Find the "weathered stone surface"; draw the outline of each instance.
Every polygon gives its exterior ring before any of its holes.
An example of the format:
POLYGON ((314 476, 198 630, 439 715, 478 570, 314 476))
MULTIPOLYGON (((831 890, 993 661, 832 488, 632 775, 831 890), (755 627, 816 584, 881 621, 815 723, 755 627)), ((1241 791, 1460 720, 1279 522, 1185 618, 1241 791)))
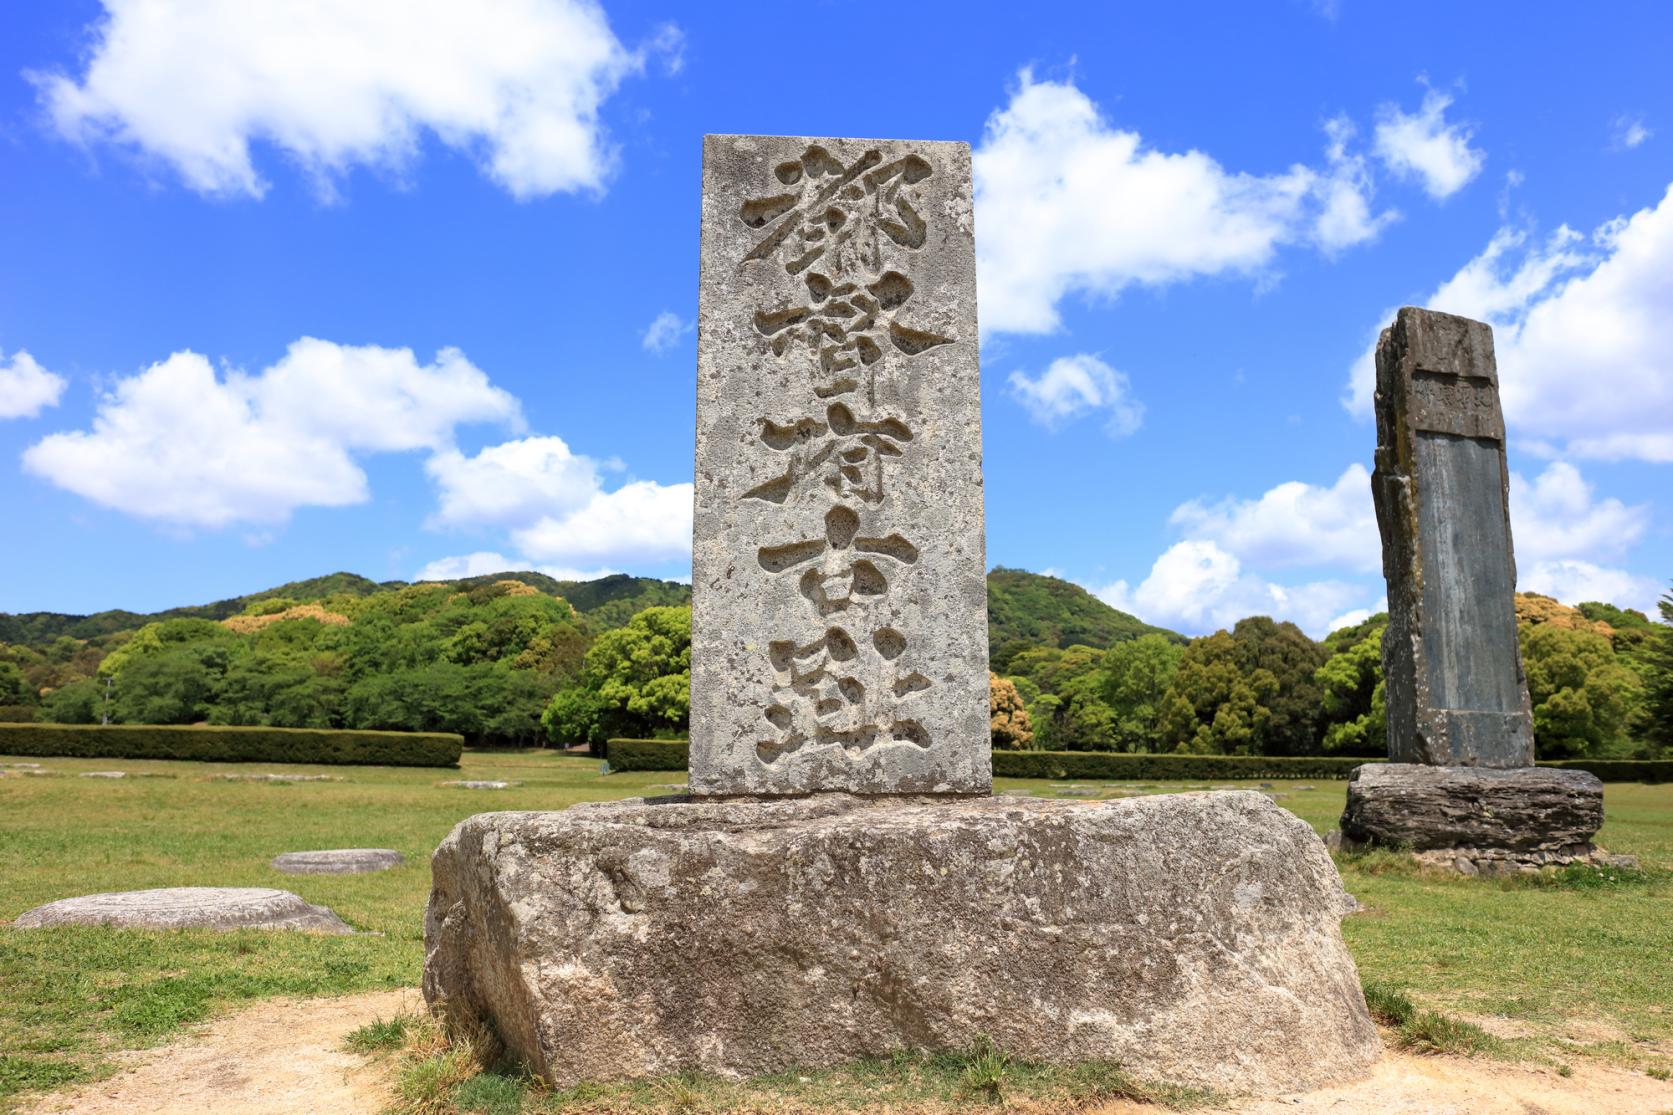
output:
POLYGON ((91 895, 60 900, 33 909, 17 917, 14 927, 31 928, 67 925, 100 925, 121 928, 166 929, 203 928, 226 930, 246 928, 299 930, 335 934, 353 933, 353 929, 325 907, 310 904, 291 892, 267 888, 178 887, 91 895))
POLYGON ((1350 773, 1346 807, 1339 825, 1346 842, 1407 847, 1415 851, 1468 848, 1551 852, 1578 857, 1591 853, 1590 839, 1603 824, 1603 783, 1592 773, 1576 770, 1532 767, 1513 770, 1478 767, 1442 767, 1413 764, 1364 764, 1350 773))
POLYGON ((272 860, 270 866, 283 873, 296 875, 315 874, 357 874, 387 870, 404 862, 404 858, 399 852, 388 849, 365 849, 361 848, 309 851, 283 853, 272 860))
POLYGON ((1383 639, 1390 757, 1393 762, 1513 768, 1531 766, 1534 758, 1531 711, 1517 639, 1514 609, 1515 573, 1508 510, 1508 479, 1491 328, 1465 318, 1406 306, 1378 341, 1376 407, 1378 436, 1373 491, 1382 542, 1390 620, 1383 639))
POLYGON ((868 793, 981 793, 991 789, 977 328, 969 153, 964 143, 709 135, 704 146, 694 549, 690 788, 696 794, 777 794, 829 789, 868 793))
POLYGON ((1351 906, 1324 846, 1307 825, 1254 792, 1168 795, 1100 803, 1015 799, 870 799, 841 794, 752 802, 597 803, 557 812, 481 814, 458 825, 436 852, 426 928, 425 997, 457 1019, 486 1016, 514 1053, 555 1083, 701 1070, 741 1075, 839 1063, 900 1048, 966 1049, 985 1034, 1016 1055, 1059 1062, 1112 1057, 1136 1074, 1228 1089, 1295 1090, 1362 1074, 1380 1051, 1338 923, 1351 906))

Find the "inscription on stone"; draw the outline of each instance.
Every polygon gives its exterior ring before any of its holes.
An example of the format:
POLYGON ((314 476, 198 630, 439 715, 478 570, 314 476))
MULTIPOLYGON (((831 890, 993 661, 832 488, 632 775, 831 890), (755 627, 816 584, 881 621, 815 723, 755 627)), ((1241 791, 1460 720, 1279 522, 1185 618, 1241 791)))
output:
POLYGON ((1373 486, 1388 582, 1390 621, 1383 641, 1390 753, 1393 762, 1515 768, 1533 764, 1530 706, 1517 641, 1514 608, 1515 573, 1508 510, 1504 437, 1490 327, 1468 319, 1407 307, 1379 340, 1376 357, 1378 446, 1373 486))
POLYGON ((710 135, 705 139, 698 378, 690 786, 698 794, 987 792, 991 785, 987 720, 985 583, 975 290, 968 147, 951 143, 710 135))

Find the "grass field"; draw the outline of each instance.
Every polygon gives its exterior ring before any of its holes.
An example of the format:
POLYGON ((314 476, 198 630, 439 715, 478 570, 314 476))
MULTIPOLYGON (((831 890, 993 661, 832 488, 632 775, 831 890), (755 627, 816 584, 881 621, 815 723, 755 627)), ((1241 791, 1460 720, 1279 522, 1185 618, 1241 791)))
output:
MULTIPOLYGON (((99 1075, 110 1051, 152 1044, 227 1005, 261 996, 334 994, 417 984, 430 852, 458 819, 486 810, 539 809, 660 792, 680 776, 661 773, 601 775, 597 760, 530 752, 466 755, 460 770, 41 759, 46 775, 0 778, 0 1111, 10 1095, 99 1075), (346 938, 257 932, 156 934, 92 929, 12 930, 9 920, 40 903, 78 894, 177 885, 280 886, 332 908, 364 934, 346 938), (269 858, 283 851, 355 846, 397 848, 409 861, 393 871, 363 876, 281 876, 268 867, 269 858), (287 783, 225 780, 220 774, 323 773, 334 781, 287 783), (501 779, 520 783, 502 792, 442 786, 453 779, 501 779), (121 780, 76 777, 90 770, 126 770, 121 780)), ((1368 909, 1343 923, 1363 979, 1487 1028, 1510 1054, 1539 1058, 1600 1057, 1661 1075, 1673 1063, 1673 786, 1609 785, 1604 845, 1643 858, 1639 872, 1573 872, 1550 880, 1497 882, 1422 876, 1387 855, 1342 861, 1344 880, 1368 909)), ((1271 785, 1280 803, 1324 832, 1341 812, 1345 782, 1271 785)), ((996 789, 1103 796, 1184 789, 1184 783, 1135 787, 1000 780, 996 789)))

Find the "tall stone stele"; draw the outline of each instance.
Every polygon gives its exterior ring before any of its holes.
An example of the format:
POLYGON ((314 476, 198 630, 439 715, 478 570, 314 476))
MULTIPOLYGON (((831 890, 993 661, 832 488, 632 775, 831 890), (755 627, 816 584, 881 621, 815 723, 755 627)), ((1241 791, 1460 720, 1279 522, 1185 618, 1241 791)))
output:
POLYGON ((1351 842, 1407 845, 1419 851, 1451 850, 1465 867, 1564 860, 1592 853, 1590 837, 1602 825, 1601 783, 1590 773, 1536 769, 1530 701, 1518 644, 1504 428, 1490 326, 1461 317, 1407 306, 1380 336, 1376 351, 1376 458, 1372 484, 1388 590, 1389 620, 1382 643, 1390 763, 1360 767, 1352 774, 1341 833, 1351 842))
POLYGON ((425 996, 458 1022, 487 1021, 512 1052, 553 1083, 698 1071, 746 1075, 833 1064, 903 1049, 964 1050, 985 1038, 1030 1059, 1119 1061, 1128 1072, 1229 1090, 1295 1090, 1363 1073, 1379 1048, 1338 923, 1349 904, 1325 848, 1308 826, 1256 793, 1177 795, 1102 803, 991 797, 977 321, 969 149, 958 143, 710 135, 704 145, 694 544, 690 794, 575 807, 557 813, 489 813, 463 821, 436 852, 426 927, 425 996))

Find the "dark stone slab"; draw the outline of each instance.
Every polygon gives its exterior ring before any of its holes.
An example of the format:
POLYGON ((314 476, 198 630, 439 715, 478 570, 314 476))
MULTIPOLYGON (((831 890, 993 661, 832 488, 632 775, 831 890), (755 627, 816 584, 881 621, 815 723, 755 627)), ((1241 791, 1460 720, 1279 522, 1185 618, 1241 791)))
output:
POLYGON ((1346 808, 1339 823, 1343 838, 1349 843, 1405 847, 1417 852, 1439 849, 1492 849, 1582 854, 1591 852, 1590 839, 1603 824, 1603 783, 1593 774, 1579 770, 1544 768, 1505 769, 1389 763, 1363 765, 1350 774, 1346 808))
POLYGON ((1387 691, 1390 759, 1397 763, 1513 768, 1533 765, 1531 710, 1517 640, 1514 606, 1515 572, 1508 508, 1508 473, 1490 326, 1464 318, 1406 307, 1378 342, 1376 408, 1378 435, 1373 490, 1382 542, 1391 618, 1382 645, 1387 691))

